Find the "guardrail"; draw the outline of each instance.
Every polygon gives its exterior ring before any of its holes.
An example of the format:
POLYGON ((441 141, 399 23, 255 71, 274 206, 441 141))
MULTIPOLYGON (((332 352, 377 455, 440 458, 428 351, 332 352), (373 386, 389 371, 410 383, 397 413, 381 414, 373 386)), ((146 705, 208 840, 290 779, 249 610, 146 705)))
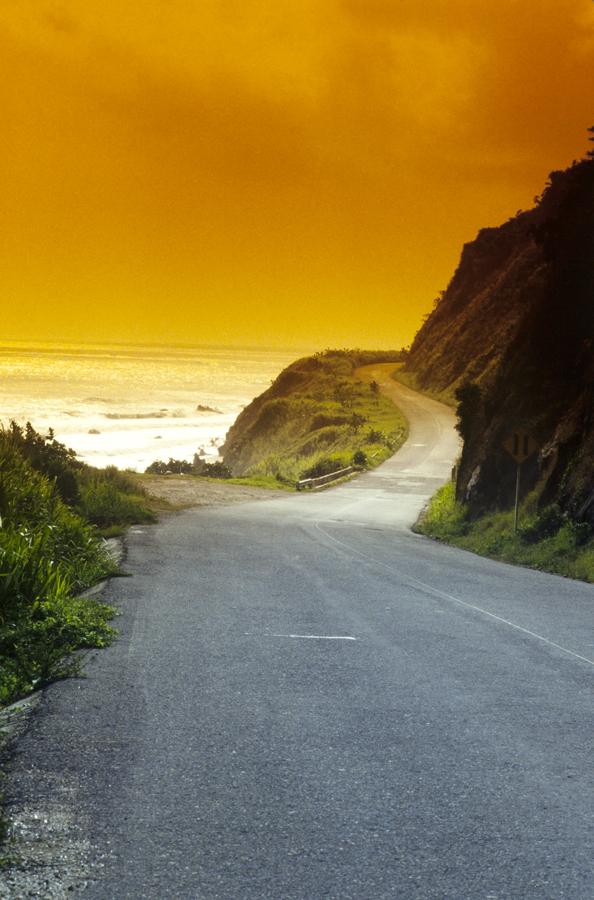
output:
POLYGON ((349 466, 336 471, 319 477, 304 479, 297 481, 295 486, 297 491, 306 490, 313 490, 328 483, 351 474, 355 471, 355 466, 349 466))

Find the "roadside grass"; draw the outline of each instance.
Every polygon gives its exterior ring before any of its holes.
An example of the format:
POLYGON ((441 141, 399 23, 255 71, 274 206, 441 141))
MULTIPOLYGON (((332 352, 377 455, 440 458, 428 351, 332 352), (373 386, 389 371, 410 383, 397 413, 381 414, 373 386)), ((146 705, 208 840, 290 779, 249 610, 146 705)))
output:
POLYGON ((84 519, 97 527, 104 537, 120 534, 131 524, 151 523, 156 521, 156 515, 148 496, 133 475, 121 471, 111 466, 104 469, 84 468, 79 476, 79 496, 76 508, 84 519))
POLYGON ((225 483, 245 486, 249 487, 262 488, 274 490, 292 491, 294 488, 294 484, 281 481, 276 477, 271 475, 251 475, 253 476, 233 477, 226 480, 225 483))
POLYGON ((571 522, 553 505, 536 512, 533 497, 528 497, 520 508, 518 532, 514 532, 514 510, 497 511, 471 520, 464 505, 456 502, 453 483, 448 483, 436 492, 415 526, 415 530, 435 539, 491 558, 589 582, 594 582, 594 532, 588 524, 571 522))

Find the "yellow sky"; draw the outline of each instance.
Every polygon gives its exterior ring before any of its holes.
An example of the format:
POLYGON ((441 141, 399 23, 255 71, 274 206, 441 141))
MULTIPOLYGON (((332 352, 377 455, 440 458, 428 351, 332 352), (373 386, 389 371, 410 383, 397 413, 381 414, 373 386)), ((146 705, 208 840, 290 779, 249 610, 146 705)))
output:
POLYGON ((171 0, 5 0, 0 5, 0 101, 4 115, 0 151, 0 290, 3 338, 328 346, 399 346, 410 341, 437 293, 448 284, 464 241, 531 204, 551 169, 564 167, 586 151, 586 128, 594 122, 594 4, 589 0, 499 0, 490 4, 465 0, 171 0))

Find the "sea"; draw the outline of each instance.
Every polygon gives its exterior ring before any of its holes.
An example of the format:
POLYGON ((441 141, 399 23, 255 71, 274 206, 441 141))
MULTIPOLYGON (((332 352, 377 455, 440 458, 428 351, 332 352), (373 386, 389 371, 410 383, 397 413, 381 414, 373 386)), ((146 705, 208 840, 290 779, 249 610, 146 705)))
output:
POLYGON ((22 425, 29 420, 35 429, 45 435, 51 427, 57 439, 73 449, 82 460, 96 467, 112 466, 141 472, 156 459, 192 459, 197 452, 207 462, 216 461, 227 431, 243 408, 256 396, 265 390, 284 367, 308 351, 211 346, 165 347, 114 344, 34 343, 0 341, 0 423, 6 427, 12 419, 22 425))

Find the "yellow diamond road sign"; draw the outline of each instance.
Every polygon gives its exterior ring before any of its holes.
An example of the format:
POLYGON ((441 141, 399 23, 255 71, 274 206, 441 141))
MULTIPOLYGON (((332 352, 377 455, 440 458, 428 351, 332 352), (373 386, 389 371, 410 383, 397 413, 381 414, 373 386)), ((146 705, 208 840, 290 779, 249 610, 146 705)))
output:
POLYGON ((518 429, 509 434, 503 442, 503 447, 514 459, 517 463, 521 463, 534 454, 538 449, 538 445, 532 436, 525 429, 518 429))

